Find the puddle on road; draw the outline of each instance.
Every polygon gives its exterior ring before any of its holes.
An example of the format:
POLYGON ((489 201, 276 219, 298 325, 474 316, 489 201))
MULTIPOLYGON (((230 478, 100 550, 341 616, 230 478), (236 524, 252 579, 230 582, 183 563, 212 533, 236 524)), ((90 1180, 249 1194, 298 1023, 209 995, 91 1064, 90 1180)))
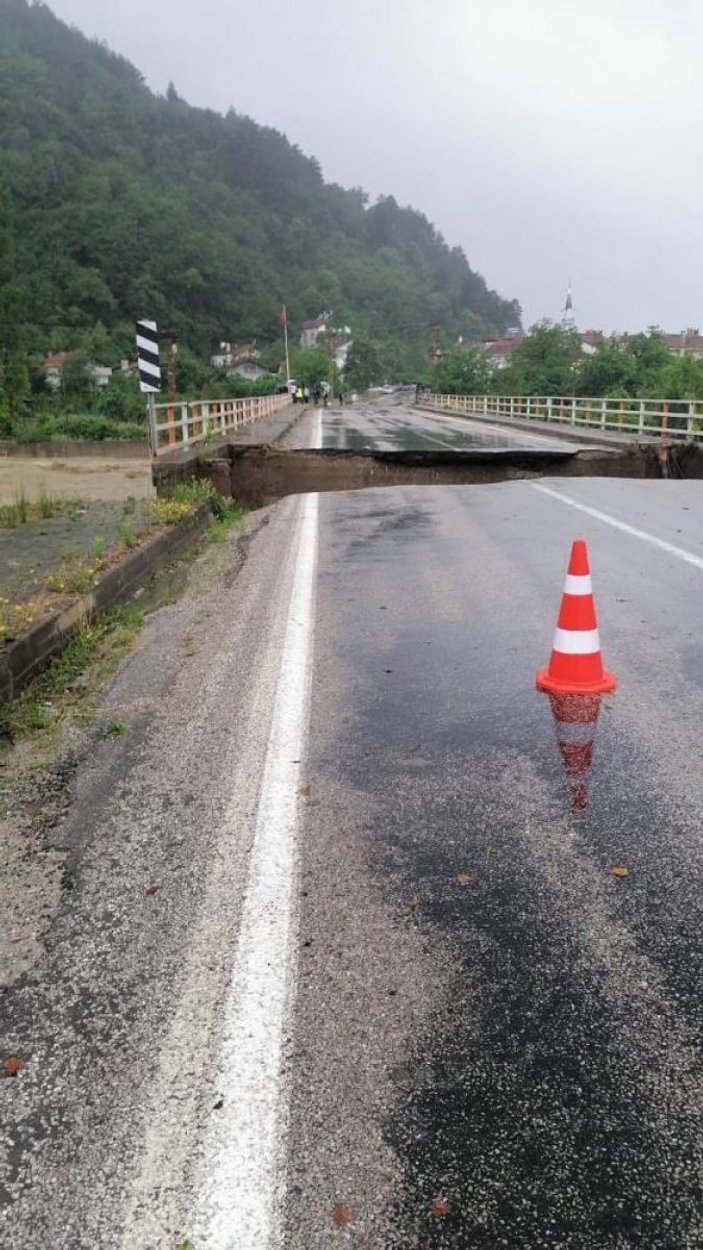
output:
POLYGON ((580 812, 587 808, 589 800, 589 780, 594 758, 598 721, 603 695, 575 694, 550 694, 548 698, 555 731, 557 749, 567 783, 570 805, 573 811, 580 812))

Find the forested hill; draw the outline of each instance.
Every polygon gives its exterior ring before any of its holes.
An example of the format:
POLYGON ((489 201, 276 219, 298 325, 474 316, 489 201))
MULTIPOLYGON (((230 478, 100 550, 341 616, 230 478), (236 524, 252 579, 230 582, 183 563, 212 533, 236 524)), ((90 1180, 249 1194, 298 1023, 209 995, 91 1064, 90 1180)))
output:
POLYGON ((425 345, 428 322, 438 322, 445 337, 502 331, 519 320, 519 305, 499 298, 470 267, 461 249, 450 249, 424 216, 385 197, 369 208, 364 193, 324 182, 319 164, 278 133, 232 111, 225 116, 190 106, 171 88, 164 99, 151 93, 133 65, 59 21, 47 7, 22 0, 0 0, 0 185, 9 193, 19 282, 26 288, 26 311, 33 350, 81 346, 97 322, 106 327, 115 354, 128 350, 135 316, 151 315, 175 327, 180 340, 204 355, 219 338, 273 340, 279 335, 278 313, 285 300, 295 330, 302 319, 332 307, 336 319, 378 339, 425 345))

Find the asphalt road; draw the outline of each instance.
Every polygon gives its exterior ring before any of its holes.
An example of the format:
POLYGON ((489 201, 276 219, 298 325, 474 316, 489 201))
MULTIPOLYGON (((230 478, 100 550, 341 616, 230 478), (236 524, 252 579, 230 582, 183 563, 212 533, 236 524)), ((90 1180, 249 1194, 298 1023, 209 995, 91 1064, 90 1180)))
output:
MULTIPOLYGON (((703 510, 698 482, 552 479, 490 486, 399 488, 287 500, 253 518, 244 562, 231 545, 219 550, 183 600, 157 614, 106 698, 100 715, 129 722, 129 736, 93 743, 78 763, 74 806, 52 842, 72 849, 72 879, 43 960, 1 999, 5 1051, 26 1061, 18 1077, 2 1080, 1 1244, 16 1250, 174 1250, 187 1237, 197 1250, 322 1250, 339 1244, 359 1250, 496 1250, 698 1250, 703 1245, 702 942, 703 781, 701 777, 703 510), (547 699, 534 691, 534 673, 548 656, 570 541, 580 534, 589 544, 605 659, 619 683, 601 707, 586 807, 573 808, 547 699)), ((306 437, 321 437, 312 413, 306 437)))
MULTIPOLYGON (((402 450, 420 448, 430 450, 441 448, 454 450, 476 446, 502 448, 520 447, 563 450, 565 443, 557 439, 525 432, 516 433, 504 427, 488 425, 484 422, 440 413, 433 413, 414 408, 408 397, 385 396, 370 402, 347 403, 341 407, 334 402, 323 412, 324 420, 322 447, 357 449, 372 447, 383 450, 402 450)), ((290 446, 307 446, 313 413, 293 431, 290 446)))

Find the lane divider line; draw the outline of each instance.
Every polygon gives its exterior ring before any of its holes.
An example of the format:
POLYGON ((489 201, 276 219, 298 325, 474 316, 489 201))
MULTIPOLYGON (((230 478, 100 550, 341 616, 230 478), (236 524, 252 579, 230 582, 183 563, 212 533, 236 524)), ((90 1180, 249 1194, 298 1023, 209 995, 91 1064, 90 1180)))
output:
POLYGON ((622 532, 647 542, 660 550, 681 560, 703 571, 703 558, 645 531, 621 521, 611 515, 584 504, 561 492, 538 483, 530 482, 530 486, 541 493, 568 505, 622 532))
POLYGON ((212 1115, 206 1146, 206 1169, 195 1215, 194 1241, 199 1250, 271 1250, 281 1244, 282 1200, 285 1181, 285 1145, 287 1105, 282 1078, 283 1041, 293 999, 295 970, 293 948, 295 932, 296 854, 300 773, 307 735, 309 691, 314 622, 314 595, 317 550, 318 494, 303 496, 300 535, 255 829, 248 880, 230 982, 224 1006, 224 1023, 218 1075, 223 1107, 212 1115))

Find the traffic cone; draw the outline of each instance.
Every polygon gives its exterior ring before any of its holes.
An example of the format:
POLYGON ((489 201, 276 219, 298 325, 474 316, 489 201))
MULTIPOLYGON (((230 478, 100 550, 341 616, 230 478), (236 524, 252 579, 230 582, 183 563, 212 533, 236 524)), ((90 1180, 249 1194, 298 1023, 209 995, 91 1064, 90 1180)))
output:
POLYGON ((547 667, 539 670, 536 676, 537 689, 553 694, 601 694, 613 691, 616 684, 614 676, 603 669, 586 543, 582 540, 575 540, 572 547, 550 661, 547 667))
POLYGON ((588 802, 588 778, 593 760, 597 723, 602 695, 550 694, 549 698, 555 725, 558 748, 570 788, 570 800, 573 810, 584 810, 588 802))

